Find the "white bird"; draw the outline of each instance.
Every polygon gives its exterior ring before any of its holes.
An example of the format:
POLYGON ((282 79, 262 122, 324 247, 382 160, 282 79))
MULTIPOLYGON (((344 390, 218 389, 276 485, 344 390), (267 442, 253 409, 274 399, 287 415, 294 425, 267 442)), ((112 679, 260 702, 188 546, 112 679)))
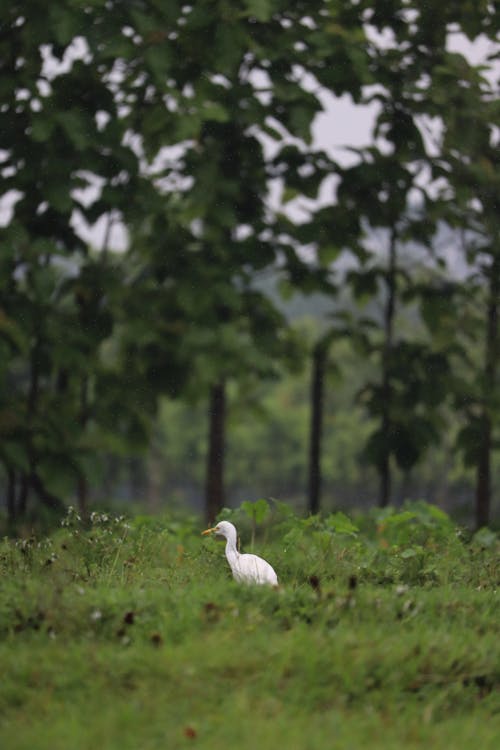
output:
POLYGON ((234 579, 241 583, 247 583, 266 584, 274 586, 278 586, 278 578, 272 566, 265 560, 253 554, 241 554, 237 549, 237 531, 235 527, 232 523, 225 521, 221 521, 217 525, 202 532, 203 536, 214 533, 225 537, 226 541, 225 554, 233 574, 234 579))

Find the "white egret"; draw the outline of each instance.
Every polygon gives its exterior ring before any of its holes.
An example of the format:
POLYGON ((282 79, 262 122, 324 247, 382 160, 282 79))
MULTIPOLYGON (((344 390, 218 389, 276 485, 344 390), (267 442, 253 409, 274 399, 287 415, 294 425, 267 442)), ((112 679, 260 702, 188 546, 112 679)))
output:
POLYGON ((232 523, 225 521, 221 521, 217 525, 202 532, 203 536, 214 533, 223 536, 226 540, 225 554, 233 574, 234 579, 241 583, 247 583, 266 584, 274 586, 278 586, 278 578, 272 566, 265 560, 253 554, 241 554, 237 548, 237 531, 235 527, 232 523))

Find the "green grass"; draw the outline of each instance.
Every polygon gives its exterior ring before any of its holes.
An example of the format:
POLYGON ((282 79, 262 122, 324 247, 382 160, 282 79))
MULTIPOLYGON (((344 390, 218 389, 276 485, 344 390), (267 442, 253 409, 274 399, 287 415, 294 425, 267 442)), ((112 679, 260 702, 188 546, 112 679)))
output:
MULTIPOLYGON (((280 590, 240 586, 231 580, 220 542, 201 538, 195 523, 139 519, 132 522, 97 516, 90 531, 82 529, 73 516, 51 539, 0 542, 0 747, 10 750, 60 750, 184 748, 293 748, 298 750, 370 748, 479 748, 487 750, 500 747, 500 611, 497 589, 500 573, 498 540, 490 533, 470 540, 456 534, 449 519, 422 505, 401 513, 359 519, 356 526, 341 516, 303 520, 278 512, 255 550, 273 563, 281 580, 280 590)), ((249 540, 242 515, 235 518, 249 540)))

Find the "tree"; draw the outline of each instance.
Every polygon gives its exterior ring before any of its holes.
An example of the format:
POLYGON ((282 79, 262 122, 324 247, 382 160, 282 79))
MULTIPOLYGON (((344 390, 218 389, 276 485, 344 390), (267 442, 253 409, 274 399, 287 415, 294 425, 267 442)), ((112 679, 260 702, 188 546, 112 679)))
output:
POLYGON ((334 327, 330 327, 320 335, 313 348, 311 358, 310 410, 309 445, 308 483, 308 509, 311 516, 319 513, 321 505, 322 471, 321 463, 322 459, 323 425, 323 418, 325 394, 325 382, 330 363, 329 359, 330 349, 335 338, 343 334, 334 327))
POLYGON ((1 126, 6 135, 3 144, 4 189, 14 204, 10 221, 1 233, 0 302, 5 337, 1 401, 2 461, 8 480, 8 511, 11 519, 25 515, 32 491, 48 509, 62 511, 61 495, 73 484, 78 484, 80 503, 85 511, 85 475, 92 450, 88 438, 96 430, 97 418, 94 398, 101 388, 101 346, 112 330, 111 302, 120 284, 120 272, 92 256, 74 225, 84 218, 91 223, 112 211, 120 211, 138 188, 139 161, 131 148, 124 145, 125 127, 118 113, 119 105, 106 79, 106 72, 90 54, 82 37, 76 38, 80 29, 96 30, 93 16, 87 20, 87 9, 65 1, 50 11, 49 18, 36 2, 10 4, 4 10, 4 31, 0 39, 2 62, 2 95, 1 126), (98 193, 96 200, 89 200, 88 192, 98 193))
MULTIPOLYGON (((348 246, 359 263, 348 279, 357 293, 384 293, 384 319, 371 318, 354 331, 380 364, 380 379, 365 391, 366 404, 380 425, 367 448, 381 475, 381 502, 388 502, 391 461, 407 469, 422 454, 418 446, 435 437, 438 389, 428 386, 427 367, 445 373, 445 366, 428 341, 405 341, 396 331, 398 316, 416 289, 404 263, 404 252, 410 238, 427 245, 433 230, 429 197, 421 182, 430 162, 420 120, 425 114, 436 114, 451 88, 445 45, 451 23, 457 22, 470 36, 493 32, 495 17, 490 3, 411 6, 406 2, 347 3, 322 0, 202 0, 194 5, 116 0, 80 4, 65 0, 46 11, 32 0, 4 5, 5 29, 0 33, 3 149, 2 176, 14 210, 2 233, 0 333, 2 393, 0 402, 1 458, 7 481, 7 504, 11 515, 24 513, 30 492, 49 507, 61 508, 60 498, 74 485, 84 511, 92 456, 104 448, 137 451, 146 446, 159 396, 214 398, 219 456, 223 453, 225 388, 273 375, 279 365, 296 360, 296 349, 285 319, 255 283, 255 276, 278 267, 293 289, 338 293, 330 267, 348 246), (372 148, 357 152, 358 164, 343 169, 312 145, 311 129, 325 90, 380 104, 372 148), (339 178, 337 206, 321 210, 302 226, 270 209, 269 187, 281 183, 283 204, 300 194, 315 199, 324 177, 339 178), (106 232, 100 251, 90 251, 78 226, 120 222, 128 229, 129 251, 112 258, 106 232), (386 240, 387 264, 366 238, 377 227, 386 240), (372 34, 390 27, 394 35, 389 45, 380 44, 372 34)), ((452 185, 462 210, 471 206, 460 184, 457 151, 450 141, 459 131, 450 114, 442 162, 434 161, 436 173, 454 160, 452 185)), ((490 207, 467 228, 484 238, 474 251, 478 259, 494 257, 497 229, 490 207)), ((496 306, 490 302, 486 381, 495 383, 497 355, 496 306)), ((482 409, 483 458, 491 452, 492 405, 482 409)), ((208 462, 217 468, 217 490, 210 501, 211 515, 222 501, 222 463, 208 462)), ((493 301, 497 292, 497 264, 483 263, 493 301)), ((489 151, 482 180, 496 162, 489 151)), ((318 463, 319 443, 311 462, 318 463)))
POLYGON ((491 460, 496 443, 495 429, 500 403, 500 338, 498 321, 500 301, 500 227, 497 202, 500 186, 498 148, 495 132, 499 114, 498 93, 480 68, 472 67, 462 55, 448 54, 444 60, 432 90, 432 102, 442 113, 443 131, 439 154, 433 163, 433 174, 442 184, 441 196, 445 218, 460 235, 463 252, 469 268, 469 276, 464 285, 463 309, 470 313, 464 321, 464 333, 473 339, 461 357, 460 368, 469 375, 460 379, 456 402, 467 420, 457 439, 466 464, 475 467, 476 477, 475 504, 475 521, 478 528, 487 524, 490 518, 492 496, 491 475, 491 460), (479 336, 481 341, 480 359, 470 357, 479 336), (452 79, 455 87, 449 87, 452 79))
POLYGON ((322 105, 304 82, 308 75, 331 80, 331 64, 339 62, 339 46, 352 55, 352 66, 344 73, 336 69, 336 89, 357 91, 363 37, 357 11, 344 14, 351 34, 334 34, 324 19, 338 20, 344 8, 328 8, 324 2, 285 2, 200 4, 182 9, 182 23, 175 27, 176 61, 168 69, 169 78, 147 76, 147 121, 140 110, 134 111, 130 126, 144 135, 144 154, 153 162, 162 146, 183 139, 182 155, 159 171, 157 176, 179 187, 182 194, 171 200, 172 189, 167 186, 161 226, 177 223, 184 239, 184 249, 166 243, 158 232, 150 233, 157 221, 149 208, 147 221, 139 229, 140 243, 131 250, 162 284, 176 282, 181 309, 191 300, 182 347, 201 366, 192 370, 199 392, 210 393, 211 435, 216 443, 209 446, 207 469, 207 514, 212 517, 223 502, 224 382, 247 377, 246 370, 263 375, 272 368, 271 360, 289 356, 285 321, 253 286, 253 276, 280 263, 295 276, 306 268, 296 245, 284 243, 268 204, 269 182, 307 165, 307 152, 301 147, 285 145, 288 140, 311 142, 311 122, 322 105), (165 96, 170 97, 174 118, 165 111, 165 96), (271 141, 277 154, 270 160, 266 144, 271 141), (156 122, 155 132, 143 126, 156 122))
POLYGON ((491 24, 491 9, 484 4, 470 12, 457 7, 428 4, 424 7, 395 3, 374 3, 366 10, 370 28, 368 48, 370 83, 378 83, 376 88, 365 89, 364 102, 380 105, 373 132, 374 146, 353 152, 359 161, 346 169, 332 164, 324 173, 336 172, 340 179, 332 206, 319 209, 303 236, 317 237, 318 256, 321 262, 321 248, 327 246, 327 265, 332 251, 349 250, 358 264, 347 276, 356 297, 382 300, 380 314, 358 318, 358 331, 351 330, 364 345, 365 356, 377 357, 380 373, 379 381, 368 384, 361 394, 369 412, 379 423, 366 445, 366 456, 377 468, 380 478, 379 504, 386 505, 391 498, 391 473, 394 462, 407 473, 431 444, 439 439, 440 419, 438 406, 448 397, 450 384, 447 352, 437 350, 428 335, 416 340, 406 340, 402 333, 405 315, 416 314, 427 283, 433 288, 439 263, 425 251, 431 248, 438 224, 433 197, 428 188, 432 150, 424 133, 425 117, 438 111, 433 102, 434 94, 443 84, 438 72, 446 57, 446 46, 451 24, 456 22, 472 37, 491 24), (418 253, 422 262, 412 262, 412 256, 418 253), (377 247, 373 240, 377 234, 381 241, 377 247), (431 386, 428 374, 434 374, 431 386), (382 33, 391 30, 390 38, 382 33))

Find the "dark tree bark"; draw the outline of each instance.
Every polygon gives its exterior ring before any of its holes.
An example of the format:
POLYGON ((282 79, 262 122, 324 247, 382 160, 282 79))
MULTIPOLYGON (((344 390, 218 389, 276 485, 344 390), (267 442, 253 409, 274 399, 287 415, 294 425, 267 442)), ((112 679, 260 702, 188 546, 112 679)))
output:
POLYGON ((40 370, 39 366, 40 348, 40 332, 37 325, 35 339, 30 358, 30 378, 27 399, 27 451, 29 466, 29 470, 21 473, 19 480, 19 488, 16 500, 16 516, 20 518, 26 515, 30 490, 34 485, 33 478, 35 474, 36 461, 34 452, 33 441, 33 436, 34 424, 38 408, 39 390, 40 370))
POLYGON ((16 515, 19 517, 23 517, 26 513, 28 501, 30 486, 29 475, 26 473, 22 473, 20 477, 18 497, 17 496, 16 515))
POLYGON ((489 276, 489 295, 487 315, 484 377, 484 389, 482 411, 480 422, 479 452, 476 470, 475 519, 476 527, 480 528, 487 525, 490 519, 491 495, 491 456, 493 445, 493 429, 491 413, 488 402, 495 390, 498 361, 500 352, 498 323, 500 298, 500 257, 496 256, 491 266, 489 276))
POLYGON ((225 504, 224 473, 225 441, 226 398, 224 381, 211 387, 209 398, 209 425, 205 496, 205 515, 207 523, 212 523, 225 504))
POLYGON ((491 465, 492 431, 491 420, 486 412, 481 415, 480 426, 479 454, 476 470, 475 509, 475 524, 477 529, 488 525, 490 514, 491 492, 491 465))
MULTIPOLYGON (((81 517, 85 521, 89 518, 88 501, 88 483, 86 475, 80 470, 78 474, 76 492, 78 509, 81 517)), ((84 376, 81 383, 80 390, 80 426, 83 433, 85 431, 89 418, 88 395, 88 377, 84 376)))
POLYGON ((63 514, 65 511, 65 506, 61 499, 49 491, 45 486, 40 476, 34 471, 33 471, 29 477, 29 482, 38 496, 40 500, 45 506, 58 513, 63 514))
POLYGON ((390 461, 391 455, 390 438, 392 430, 391 410, 392 390, 390 370, 391 370, 391 354, 393 346, 393 333, 397 287, 397 262, 396 231, 392 230, 389 249, 389 262, 386 279, 387 287, 387 298, 384 313, 384 341, 382 359, 382 454, 378 469, 380 482, 379 499, 379 507, 385 507, 390 503, 392 478, 390 461))
POLYGON ((89 517, 88 506, 88 484, 87 479, 84 473, 80 471, 77 481, 76 495, 79 514, 82 519, 86 521, 89 517))
POLYGON ((327 349, 323 342, 319 342, 314 349, 312 359, 311 396, 311 406, 309 452, 308 502, 308 510, 311 515, 315 515, 320 511, 322 478, 321 471, 321 451, 323 418, 324 382, 327 357, 327 349))
POLYGON ((7 470, 6 504, 7 508, 7 518, 9 525, 13 524, 16 519, 16 475, 15 470, 9 467, 7 470))

